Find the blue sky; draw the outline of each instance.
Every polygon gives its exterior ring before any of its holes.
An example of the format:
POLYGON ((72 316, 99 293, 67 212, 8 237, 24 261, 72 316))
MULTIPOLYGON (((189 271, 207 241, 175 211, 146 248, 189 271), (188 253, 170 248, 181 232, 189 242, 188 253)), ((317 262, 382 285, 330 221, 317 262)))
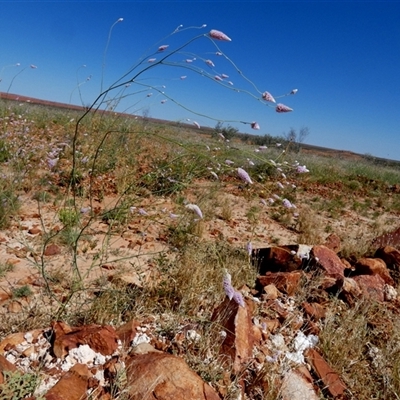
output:
MULTIPOLYGON (((150 69, 139 76, 129 88, 124 88, 124 94, 132 94, 120 102, 119 109, 140 114, 146 109, 152 117, 176 120, 191 120, 205 126, 215 126, 217 120, 226 121, 247 133, 280 135, 294 128, 309 127, 307 143, 394 159, 400 159, 400 1, 312 1, 229 1, 147 1, 0 1, 0 90, 59 102, 81 104, 78 85, 85 105, 90 103, 99 95, 102 83, 106 89, 142 59, 139 70, 149 66, 148 59, 153 57, 157 59, 150 69), (292 108, 293 112, 281 114, 260 100, 262 92, 267 91, 277 97, 298 88, 297 94, 276 100, 292 108), (212 29, 220 30, 231 38, 231 42, 215 41, 218 49, 206 35, 212 29), (198 39, 167 59, 172 65, 156 64, 160 59, 199 34, 198 39), (253 131, 248 124, 241 124, 233 121, 258 122, 260 131, 253 131), (224 84, 215 81, 214 76, 223 73, 229 75, 224 84), (165 52, 157 53, 158 45, 170 45, 165 52), (207 58, 215 64, 215 69, 206 65, 207 58), (208 27, 200 29, 184 29, 192 26, 199 27, 204 24, 208 27), (183 25, 176 34, 170 35, 179 25, 183 25), (219 47, 224 56, 216 56, 219 47), (193 63, 189 64, 184 60, 194 58, 193 63), (252 93, 239 92, 234 89, 241 89, 252 93), (123 21, 112 26, 121 17, 123 21), (179 107, 174 101, 187 107, 179 107), (37 69, 29 68, 32 63, 37 69)), ((109 94, 109 99, 121 93, 117 90, 109 94)))

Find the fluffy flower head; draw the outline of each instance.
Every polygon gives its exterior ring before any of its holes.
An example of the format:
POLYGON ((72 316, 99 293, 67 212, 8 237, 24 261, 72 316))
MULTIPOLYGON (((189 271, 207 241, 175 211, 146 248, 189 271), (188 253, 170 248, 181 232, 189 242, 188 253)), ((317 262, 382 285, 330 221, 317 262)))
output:
POLYGON ((227 35, 220 31, 213 29, 209 32, 209 36, 214 39, 218 40, 227 41, 231 41, 231 40, 227 35))

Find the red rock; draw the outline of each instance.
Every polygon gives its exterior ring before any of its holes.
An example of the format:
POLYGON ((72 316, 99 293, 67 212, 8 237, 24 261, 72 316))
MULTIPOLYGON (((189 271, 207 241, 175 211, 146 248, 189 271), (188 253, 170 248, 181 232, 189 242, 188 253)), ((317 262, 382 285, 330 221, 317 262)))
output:
POLYGON ((87 366, 83 364, 75 364, 69 371, 64 374, 61 378, 44 396, 46 400, 81 400, 87 398, 87 392, 89 379, 91 376, 87 366))
POLYGON ((226 332, 226 336, 220 348, 220 352, 228 357, 233 362, 233 369, 235 373, 239 373, 246 364, 252 357, 254 343, 252 317, 252 308, 249 302, 245 301, 245 307, 240 306, 234 301, 227 298, 214 311, 211 320, 218 322, 222 329, 226 332))
POLYGON ((106 355, 112 355, 118 347, 118 338, 114 328, 110 326, 89 325, 78 328, 76 328, 64 334, 58 335, 55 330, 55 338, 53 346, 53 353, 59 358, 64 358, 71 349, 79 347, 79 345, 87 344, 94 351, 106 355))
POLYGON ((132 400, 194 400, 221 400, 216 391, 201 379, 196 373, 191 370, 182 358, 164 353, 154 352, 150 352, 145 354, 132 355, 126 362, 127 387, 129 388, 129 399, 132 400))
POLYGON ((325 274, 327 276, 335 279, 338 287, 342 286, 344 275, 344 270, 346 267, 334 251, 322 245, 314 245, 311 253, 312 259, 316 262, 316 266, 320 268, 325 274))
POLYGON ((46 256, 53 256, 57 255, 61 253, 61 250, 58 245, 54 244, 51 244, 47 246, 43 254, 46 256))
POLYGON ((124 345, 124 346, 129 347, 130 343, 135 337, 137 333, 137 329, 140 325, 140 323, 139 322, 135 320, 131 320, 120 327, 116 330, 116 333, 118 337, 124 345))
POLYGON ((383 279, 378 275, 361 275, 353 277, 354 281, 358 284, 362 292, 362 295, 366 298, 376 300, 382 302, 384 301, 384 289, 385 283, 383 279))
POLYGON ((299 270, 302 264, 302 260, 294 253, 298 246, 288 248, 280 247, 274 247, 255 249, 252 255, 252 262, 256 267, 260 275, 264 275, 268 272, 289 272, 299 270))
POLYGON ((327 237, 325 242, 324 245, 328 248, 332 250, 336 253, 340 252, 341 248, 341 241, 339 237, 336 234, 332 233, 327 237))
POLYGON ((325 308, 321 305, 317 303, 311 303, 306 302, 302 303, 302 306, 307 315, 311 317, 315 320, 319 320, 325 318, 326 314, 326 312, 325 308))
POLYGON ((354 279, 350 278, 344 278, 343 285, 341 289, 341 295, 344 299, 350 306, 354 305, 355 301, 360 298, 362 297, 362 291, 360 287, 356 281, 354 279))
POLYGON ((297 271, 293 272, 268 272, 264 275, 258 276, 256 282, 256 288, 259 287, 263 288, 268 285, 273 284, 280 291, 290 296, 294 295, 299 287, 300 283, 300 279, 302 275, 302 271, 297 271))
POLYGON ((274 284, 268 284, 263 288, 263 292, 264 292, 262 296, 263 298, 263 300, 274 300, 278 298, 280 293, 274 284))
POLYGON ((386 264, 389 269, 397 271, 400 271, 400 251, 394 248, 395 247, 386 246, 376 250, 374 257, 381 258, 386 264))
POLYGON ((19 332, 17 333, 11 334, 4 338, 0 343, 0 354, 3 354, 5 350, 6 351, 13 349, 17 345, 21 343, 25 340, 24 338, 24 334, 23 332, 19 332))
POLYGON ((384 281, 386 283, 394 287, 394 281, 391 276, 386 264, 382 259, 378 258, 360 258, 357 262, 354 267, 355 268, 354 273, 357 275, 379 275, 384 281))
POLYGON ((339 376, 329 365, 323 358, 315 349, 310 348, 305 351, 304 354, 308 363, 309 363, 316 374, 322 381, 324 385, 324 389, 327 389, 332 396, 335 397, 343 396, 346 389, 345 385, 342 381, 339 376))
POLYGON ((400 248, 400 228, 397 229, 389 233, 384 234, 376 238, 372 241, 372 247, 377 248, 388 246, 398 249, 400 248))

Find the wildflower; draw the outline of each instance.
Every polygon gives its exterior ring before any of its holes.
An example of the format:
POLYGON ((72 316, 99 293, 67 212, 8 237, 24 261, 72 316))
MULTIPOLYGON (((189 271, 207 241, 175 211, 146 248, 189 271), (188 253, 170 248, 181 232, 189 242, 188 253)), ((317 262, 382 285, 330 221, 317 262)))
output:
POLYGON ((179 215, 178 214, 170 213, 169 216, 171 219, 175 219, 179 217, 179 215))
POLYGON ((281 182, 277 182, 277 186, 281 189, 284 189, 284 187, 282 183, 281 182))
POLYGON ((293 109, 292 109, 287 106, 283 104, 279 103, 278 105, 277 103, 276 109, 275 107, 276 111, 276 112, 281 113, 293 111, 293 109))
POLYGON ((248 163, 250 166, 254 166, 255 165, 253 161, 249 160, 248 159, 248 163))
POLYGON ((145 216, 149 215, 148 214, 143 208, 140 208, 138 211, 140 215, 145 216))
POLYGON ((123 20, 123 18, 119 18, 117 21, 117 23, 124 21, 123 20))
POLYGON ((129 210, 132 215, 136 209, 136 207, 135 206, 131 206, 129 210))
POLYGON ((258 153, 259 151, 260 153, 260 149, 254 149, 254 152, 258 153))
POLYGON ((225 79, 229 78, 229 76, 225 74, 221 74, 221 76, 224 80, 225 79))
POLYGON ((226 295, 231 301, 235 294, 235 290, 233 287, 231 283, 231 275, 226 271, 225 275, 223 279, 223 287, 226 295))
POLYGON ((225 136, 221 133, 219 131, 218 135, 221 139, 225 140, 225 136))
POLYGON ((186 59, 186 61, 185 59, 186 63, 191 63, 197 59, 195 58, 191 59, 186 59))
POLYGON ((220 76, 216 75, 215 77, 214 75, 214 79, 218 81, 222 81, 222 78, 220 76))
POLYGON ((215 172, 211 171, 210 170, 210 174, 217 179, 219 179, 217 174, 215 172))
POLYGON ((309 171, 304 164, 304 166, 299 165, 298 167, 297 165, 296 171, 299 173, 305 173, 309 172, 309 171))
POLYGON ((268 148, 267 146, 263 145, 261 146, 259 146, 260 151, 261 150, 264 150, 268 148))
POLYGON ((298 89, 294 89, 289 93, 292 95, 296 94, 298 91, 298 89))
POLYGON ((30 66, 31 69, 37 69, 37 66, 32 64, 30 66))
POLYGON ((295 208, 295 207, 289 200, 285 198, 286 199, 283 199, 282 203, 285 208, 295 208))
POLYGON ((227 35, 220 31, 214 29, 209 32, 209 36, 214 39, 218 40, 227 41, 231 41, 231 40, 227 35))
POLYGON ((253 246, 252 248, 252 243, 250 242, 248 242, 246 248, 249 256, 253 255, 252 254, 253 246))
POLYGON ((156 61, 156 58, 151 58, 147 60, 149 61, 147 62, 152 63, 156 61))
POLYGON ((217 57, 218 56, 222 56, 224 54, 221 52, 216 52, 217 57))
POLYGON ((233 85, 233 82, 229 81, 228 80, 228 84, 233 85))
POLYGON ((199 123, 198 123, 195 121, 193 121, 193 123, 196 127, 200 129, 200 127, 199 123))
POLYGON ((275 200, 271 198, 268 198, 268 202, 271 204, 274 204, 275 202, 275 200))
POLYGON ((154 93, 149 93, 148 92, 147 97, 151 97, 153 94, 154 93))
POLYGON ((252 122, 251 124, 251 128, 255 130, 259 130, 260 128, 259 124, 256 122, 252 122))
POLYGON ((263 205, 267 205, 267 203, 264 199, 260 199, 260 203, 263 205))
POLYGON ((282 172, 281 175, 286 181, 287 178, 285 174, 285 173, 282 172))
POLYGON ((87 207, 83 207, 80 209, 80 213, 84 214, 88 213, 91 209, 91 207, 89 206, 87 207))
POLYGON ((208 59, 204 61, 206 62, 205 63, 211 67, 215 67, 214 63, 210 60, 208 59))
POLYGON ((181 76, 180 79, 183 80, 187 78, 187 76, 181 76))
POLYGON ((274 98, 269 92, 265 91, 262 95, 262 98, 267 101, 271 102, 276 103, 275 99, 274 98))
POLYGON ((167 100, 165 99, 161 101, 161 104, 165 104, 167 100))
POLYGON ((57 164, 59 160, 59 158, 52 158, 54 159, 48 158, 47 160, 47 164, 50 169, 53 169, 57 164))
POLYGON ((248 173, 243 169, 239 167, 237 170, 239 177, 247 183, 251 184, 253 183, 248 173))
POLYGON ((276 147, 281 147, 282 144, 280 143, 276 143, 276 147))
POLYGON ((160 52, 165 50, 170 46, 168 45, 161 45, 160 47, 159 45, 158 51, 160 52))
POLYGON ((195 204, 187 204, 185 207, 190 210, 194 212, 195 212, 202 220, 203 216, 201 209, 195 204))
POLYGON ((233 299, 239 306, 244 307, 245 307, 245 303, 242 295, 239 291, 235 291, 233 297, 233 299))
POLYGON ((230 165, 234 164, 234 162, 228 159, 224 162, 228 165, 230 165))

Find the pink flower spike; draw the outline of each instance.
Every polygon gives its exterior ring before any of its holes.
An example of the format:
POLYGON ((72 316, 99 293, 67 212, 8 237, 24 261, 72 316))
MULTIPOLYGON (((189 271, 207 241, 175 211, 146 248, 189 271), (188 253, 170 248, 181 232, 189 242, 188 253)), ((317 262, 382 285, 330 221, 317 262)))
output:
POLYGON ((218 56, 222 56, 224 54, 221 52, 216 52, 217 57, 218 56))
POLYGON ((170 45, 161 45, 158 49, 159 52, 166 50, 169 46, 170 45))
POLYGON ((299 165, 298 167, 297 165, 296 171, 299 173, 308 173, 309 171, 304 164, 304 166, 299 165))
POLYGON ((222 78, 219 76, 217 75, 213 78, 218 81, 222 81, 222 78))
POLYGON ((152 63, 156 61, 156 58, 151 58, 147 60, 149 61, 147 62, 152 63))
POLYGON ((31 69, 37 69, 37 66, 32 64, 30 66, 31 69))
POLYGON ((298 89, 294 89, 289 93, 292 95, 296 94, 298 91, 298 89))
POLYGON ((252 122, 251 124, 251 128, 255 130, 259 130, 260 128, 259 124, 256 122, 252 122))
POLYGON ((253 255, 252 254, 253 247, 251 242, 248 242, 246 248, 249 256, 253 255))
POLYGON ((231 41, 231 40, 227 35, 220 31, 214 29, 209 32, 209 36, 214 39, 218 40, 227 41, 231 41))
POLYGON ((180 79, 183 80, 187 78, 187 76, 181 76, 180 79))
POLYGON ((200 129, 200 126, 198 122, 194 121, 193 122, 193 123, 196 127, 200 129))
POLYGON ((244 307, 245 307, 245 303, 242 295, 239 291, 235 291, 234 296, 233 294, 233 299, 239 306, 244 307))
POLYGON ((162 99, 161 104, 165 104, 167 100, 163 100, 162 99))
POLYGON ((187 204, 185 207, 190 210, 196 213, 199 217, 200 218, 201 218, 202 220, 203 216, 201 209, 195 204, 187 204))
POLYGON ((229 76, 225 74, 221 74, 221 77, 224 79, 229 78, 229 76))
POLYGON ((237 172, 240 178, 247 183, 251 184, 253 183, 248 173, 243 169, 239 167, 237 170, 237 172))
POLYGON ((280 104, 277 104, 276 108, 276 112, 281 113, 290 112, 294 110, 292 109, 287 106, 283 104, 279 103, 280 104))
POLYGON ((208 59, 209 60, 205 60, 205 63, 211 67, 215 67, 214 63, 210 60, 208 59))
POLYGON ((152 95, 152 93, 148 93, 146 97, 151 97, 152 95))
POLYGON ((269 92, 265 91, 262 95, 262 98, 266 101, 267 101, 271 102, 276 103, 275 99, 274 98, 269 92))

